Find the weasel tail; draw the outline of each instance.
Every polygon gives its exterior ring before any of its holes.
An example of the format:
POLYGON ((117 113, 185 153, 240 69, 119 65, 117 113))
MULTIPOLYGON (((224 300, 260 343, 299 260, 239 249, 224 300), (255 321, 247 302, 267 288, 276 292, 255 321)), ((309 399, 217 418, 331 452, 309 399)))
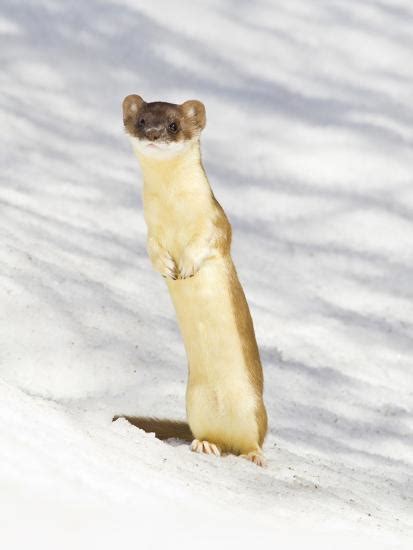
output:
POLYGON ((191 450, 218 455, 225 453, 240 455, 261 466, 265 463, 262 447, 267 429, 267 417, 263 399, 263 374, 250 311, 230 255, 231 228, 225 213, 213 194, 201 161, 199 136, 206 123, 205 109, 202 103, 194 100, 178 105, 161 102, 147 103, 137 95, 126 96, 123 105, 124 124, 143 173, 144 185, 143 192, 144 214, 148 229, 148 252, 153 266, 165 279, 174 305, 188 360, 189 375, 186 396, 186 406, 188 423, 137 417, 124 417, 134 425, 148 432, 154 432, 159 439, 178 438, 192 442, 191 450))

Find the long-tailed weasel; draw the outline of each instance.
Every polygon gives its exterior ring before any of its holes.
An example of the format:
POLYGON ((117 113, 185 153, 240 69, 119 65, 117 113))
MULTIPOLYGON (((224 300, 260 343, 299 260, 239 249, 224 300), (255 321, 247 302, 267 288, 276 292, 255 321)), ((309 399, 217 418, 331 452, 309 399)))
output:
POLYGON ((191 441, 193 451, 219 455, 223 452, 244 456, 259 465, 265 464, 261 449, 267 428, 267 417, 263 399, 263 374, 251 316, 246 300, 230 255, 231 227, 221 206, 214 197, 201 161, 199 137, 207 121, 203 103, 194 100, 178 105, 162 102, 146 103, 139 95, 128 95, 123 102, 123 122, 142 169, 144 182, 143 196, 145 221, 148 227, 148 251, 153 267, 165 277, 175 308, 189 363, 189 376, 186 397, 188 423, 126 416, 131 423, 163 439, 175 437, 191 441))

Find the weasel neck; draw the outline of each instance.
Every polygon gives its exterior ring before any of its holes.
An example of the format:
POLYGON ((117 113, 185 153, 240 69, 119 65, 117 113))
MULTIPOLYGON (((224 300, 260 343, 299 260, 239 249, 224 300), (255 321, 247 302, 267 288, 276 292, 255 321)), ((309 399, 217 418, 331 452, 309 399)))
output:
POLYGON ((136 152, 143 174, 145 192, 154 192, 158 193, 164 189, 180 191, 187 191, 211 194, 212 191, 202 164, 199 140, 197 140, 192 143, 182 152, 170 158, 164 159, 149 157, 136 152))

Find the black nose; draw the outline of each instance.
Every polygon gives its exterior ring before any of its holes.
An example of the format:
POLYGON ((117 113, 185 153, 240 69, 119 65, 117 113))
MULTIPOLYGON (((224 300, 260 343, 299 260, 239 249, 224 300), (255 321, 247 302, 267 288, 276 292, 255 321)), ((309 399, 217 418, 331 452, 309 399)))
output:
POLYGON ((160 135, 160 130, 152 128, 153 129, 147 129, 146 132, 146 137, 151 141, 155 141, 159 139, 160 135))

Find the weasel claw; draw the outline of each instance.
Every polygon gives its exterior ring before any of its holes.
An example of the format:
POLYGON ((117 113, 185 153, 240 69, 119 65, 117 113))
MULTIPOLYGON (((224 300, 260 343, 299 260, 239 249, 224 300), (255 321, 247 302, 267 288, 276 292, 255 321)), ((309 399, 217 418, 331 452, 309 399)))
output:
POLYGON ((191 449, 193 452, 209 454, 210 455, 220 456, 221 452, 220 448, 216 445, 207 441, 206 440, 202 441, 195 439, 194 439, 191 445, 191 449))

